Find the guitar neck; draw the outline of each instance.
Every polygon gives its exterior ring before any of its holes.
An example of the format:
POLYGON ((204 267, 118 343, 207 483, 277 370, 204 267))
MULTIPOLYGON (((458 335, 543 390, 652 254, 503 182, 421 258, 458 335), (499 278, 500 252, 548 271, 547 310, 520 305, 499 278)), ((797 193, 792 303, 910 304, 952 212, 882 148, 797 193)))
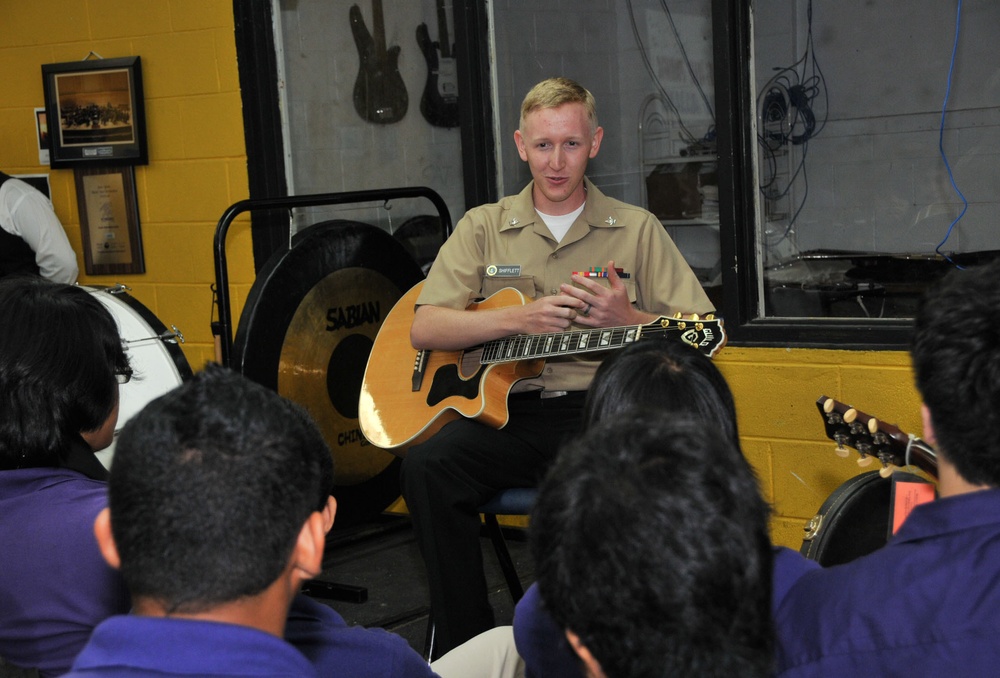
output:
POLYGON ((381 0, 372 0, 373 24, 373 37, 378 55, 384 59, 387 55, 387 47, 384 26, 384 20, 383 9, 381 0))
POLYGON ((439 45, 440 53, 442 58, 450 58, 450 42, 448 30, 448 22, 446 9, 443 0, 437 0, 437 12, 439 45))
POLYGON ((621 348, 645 337, 673 335, 711 357, 725 344, 725 337, 720 320, 687 320, 662 317, 650 324, 527 335, 516 335, 490 341, 484 344, 480 363, 484 365, 594 352, 621 348))

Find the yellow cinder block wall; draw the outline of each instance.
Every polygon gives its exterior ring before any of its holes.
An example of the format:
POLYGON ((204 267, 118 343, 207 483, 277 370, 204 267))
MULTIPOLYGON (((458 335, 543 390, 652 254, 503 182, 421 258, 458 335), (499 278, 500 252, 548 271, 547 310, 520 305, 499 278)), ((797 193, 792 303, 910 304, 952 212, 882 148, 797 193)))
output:
POLYGON ((815 404, 822 395, 833 398, 900 427, 905 432, 921 435, 919 397, 914 385, 909 357, 906 352, 844 351, 832 350, 728 347, 715 358, 734 393, 743 450, 757 471, 763 490, 773 506, 772 534, 777 543, 797 548, 801 545, 804 522, 814 515, 824 500, 846 479, 878 466, 858 467, 858 455, 852 451, 846 460, 834 454, 835 443, 826 438, 824 424, 815 404))
MULTIPOLYGON (((4 95, 0 101, 0 169, 12 174, 49 173, 53 204, 78 255, 81 285, 123 284, 166 325, 176 325, 186 337, 183 352, 196 371, 215 355, 211 329, 214 274, 213 237, 216 224, 227 206, 248 197, 246 155, 236 55, 232 3, 198 0, 161 0, 153 3, 128 0, 34 0, 30 2, 5 3, 0 34, 0 72, 4 73, 4 95), (87 276, 85 270, 73 170, 39 165, 33 109, 44 105, 41 64, 82 60, 92 52, 104 57, 141 56, 150 164, 136 167, 135 173, 146 273, 138 275, 87 276)), ((254 276, 249 221, 245 216, 231 228, 227 243, 235 324, 254 276)))
MULTIPOLYGON (((106 277, 81 276, 81 283, 91 285, 128 284, 133 295, 166 324, 176 324, 186 336, 185 355, 196 370, 215 355, 210 327, 214 275, 212 242, 216 223, 228 205, 248 197, 246 160, 231 3, 199 0, 161 0, 153 3, 127 0, 35 0, 5 5, 0 41, 0 68, 6 84, 0 106, 0 168, 9 173, 50 173, 53 203, 78 253, 80 269, 84 270, 79 219, 72 170, 51 170, 38 164, 33 108, 44 105, 40 65, 81 59, 94 52, 104 57, 142 56, 150 165, 135 168, 146 268, 143 275, 106 277)), ((744 449, 758 472, 765 492, 775 508, 773 527, 776 542, 796 547, 801 543, 802 525, 840 483, 861 471, 853 460, 834 455, 813 402, 821 395, 834 397, 919 435, 918 402, 906 353, 729 347, 716 358, 735 394, 744 449)), ((253 278, 249 221, 244 217, 231 228, 228 247, 235 324, 253 278)))

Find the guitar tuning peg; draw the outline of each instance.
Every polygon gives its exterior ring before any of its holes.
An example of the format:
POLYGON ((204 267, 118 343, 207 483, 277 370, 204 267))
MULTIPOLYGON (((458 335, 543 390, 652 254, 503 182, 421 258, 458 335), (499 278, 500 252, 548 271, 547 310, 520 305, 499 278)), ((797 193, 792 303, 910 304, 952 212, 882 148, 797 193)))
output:
POLYGON ((832 398, 827 398, 823 404, 823 409, 824 413, 829 414, 833 412, 835 407, 835 402, 832 398))
POLYGON ((861 467, 866 467, 872 464, 873 458, 867 455, 862 455, 857 460, 857 464, 861 467))
POLYGON ((676 319, 680 319, 683 317, 681 312, 678 312, 674 314, 673 318, 676 319))
POLYGON ((891 464, 887 464, 882 467, 879 471, 879 475, 883 478, 888 478, 895 471, 897 467, 891 464))
POLYGON ((849 424, 854 422, 857 417, 857 412, 854 408, 850 408, 844 413, 843 418, 844 421, 849 424))
POLYGON ((710 321, 715 319, 715 314, 707 314, 704 319, 710 321))
POLYGON ((847 447, 838 444, 835 448, 835 454, 841 458, 845 458, 849 456, 850 451, 847 447))
POLYGON ((878 432, 879 428, 879 421, 873 417, 869 419, 867 426, 870 434, 874 435, 878 432))
POLYGON ((701 318, 700 317, 697 313, 693 313, 691 318, 689 318, 693 321, 697 321, 701 318))

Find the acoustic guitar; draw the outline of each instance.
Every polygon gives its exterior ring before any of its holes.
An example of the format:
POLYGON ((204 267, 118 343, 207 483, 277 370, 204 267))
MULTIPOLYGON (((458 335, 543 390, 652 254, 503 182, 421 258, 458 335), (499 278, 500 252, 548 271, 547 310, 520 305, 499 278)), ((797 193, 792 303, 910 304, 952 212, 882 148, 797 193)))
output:
POLYGON ((894 425, 887 424, 868 414, 825 396, 821 396, 816 404, 824 422, 827 437, 837 443, 836 453, 845 458, 849 453, 847 448, 854 448, 859 454, 858 465, 865 466, 878 459, 882 466, 880 472, 883 477, 889 476, 895 469, 903 466, 914 465, 936 479, 938 468, 936 452, 929 444, 917 437, 908 435, 894 425))
POLYGON ((421 22, 416 31, 416 39, 427 63, 428 75, 420 105, 421 113, 430 124, 438 127, 451 128, 459 125, 457 72, 456 61, 452 56, 454 48, 449 41, 447 12, 442 0, 437 0, 438 42, 432 41, 426 24, 421 22))
POLYGON ((400 47, 396 46, 387 49, 386 45, 382 4, 381 0, 372 0, 373 34, 368 33, 359 5, 351 5, 349 12, 350 25, 359 55, 360 65, 353 92, 353 100, 356 111, 364 119, 372 123, 385 124, 397 122, 404 117, 408 107, 408 94, 398 67, 400 47))
MULTIPOLYGON (((597 329, 590 328, 551 333, 503 337, 463 351, 419 350, 412 348, 409 337, 415 310, 415 304, 423 285, 422 281, 404 295, 387 315, 375 339, 363 379, 359 401, 359 426, 369 442, 402 457, 410 446, 427 439, 447 423, 460 417, 471 418, 497 428, 503 427, 508 421, 507 398, 513 384, 522 379, 540 376, 546 358, 618 349, 642 339, 670 338, 686 342, 711 357, 725 345, 726 339, 722 321, 708 317, 704 319, 660 318, 649 324, 597 329)), ((484 300, 470 305, 469 310, 477 312, 525 304, 530 300, 513 288, 505 288, 484 300)))

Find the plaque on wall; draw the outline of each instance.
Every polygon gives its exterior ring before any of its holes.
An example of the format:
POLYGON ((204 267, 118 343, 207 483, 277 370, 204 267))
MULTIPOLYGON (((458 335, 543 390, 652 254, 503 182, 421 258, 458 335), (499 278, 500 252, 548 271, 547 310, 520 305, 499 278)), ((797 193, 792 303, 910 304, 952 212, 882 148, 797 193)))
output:
POLYGON ((88 275, 137 274, 145 272, 133 165, 119 166, 78 167, 74 168, 84 254, 85 270, 88 275))

